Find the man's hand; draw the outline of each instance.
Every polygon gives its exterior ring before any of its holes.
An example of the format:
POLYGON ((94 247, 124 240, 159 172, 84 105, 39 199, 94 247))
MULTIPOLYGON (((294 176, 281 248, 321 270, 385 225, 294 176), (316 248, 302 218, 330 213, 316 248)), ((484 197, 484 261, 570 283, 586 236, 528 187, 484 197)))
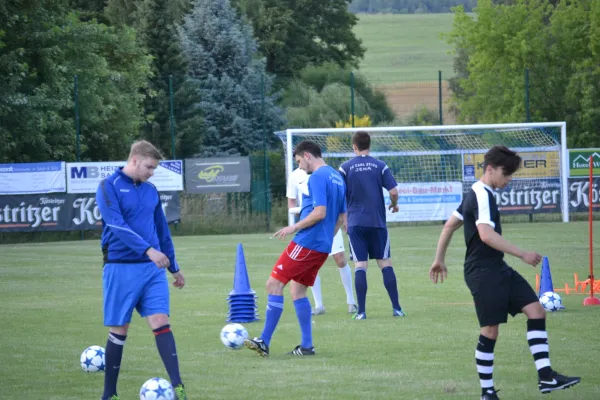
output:
POLYGON ((440 283, 443 283, 444 279, 448 278, 447 277, 447 268, 445 264, 436 260, 432 265, 430 268, 429 273, 430 280, 435 284, 439 283, 438 282, 438 279, 440 279, 440 283))
POLYGON ((539 264, 542 259, 541 255, 535 252, 524 252, 521 258, 525 263, 535 267, 538 263, 539 264))
POLYGON ((174 283, 173 281, 173 286, 174 286, 180 289, 184 287, 185 285, 185 279, 181 271, 179 271, 173 274, 172 274, 175 279, 174 283))
POLYGON ((398 205, 397 204, 395 205, 390 204, 388 208, 390 209, 392 213, 395 213, 399 211, 398 205))
POLYGON ((149 248, 146 253, 151 260, 153 262, 160 268, 168 268, 170 265, 170 261, 167 256, 163 253, 153 248, 149 248))
POLYGON ((276 237, 282 240, 286 237, 285 236, 295 233, 296 231, 295 225, 291 225, 293 226, 288 226, 284 228, 281 229, 274 234, 273 237, 276 237))

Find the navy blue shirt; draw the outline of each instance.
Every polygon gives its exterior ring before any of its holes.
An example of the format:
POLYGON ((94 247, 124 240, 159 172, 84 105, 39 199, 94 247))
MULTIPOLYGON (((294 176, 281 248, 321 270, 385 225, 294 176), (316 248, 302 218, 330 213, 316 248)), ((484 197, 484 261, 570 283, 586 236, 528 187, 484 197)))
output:
POLYGON ((139 263, 152 262, 145 253, 151 247, 164 253, 170 260, 169 272, 175 273, 179 270, 167 221, 163 211, 158 191, 154 185, 148 182, 136 182, 122 172, 122 168, 118 168, 111 176, 104 179, 99 185, 96 195, 96 201, 102 217, 102 224, 103 228, 101 242, 105 263, 139 263))
POLYGON ((330 166, 322 166, 308 176, 308 185, 303 189, 302 198, 302 207, 300 216, 300 220, 304 219, 313 211, 315 207, 322 206, 326 206, 326 215, 324 219, 309 227, 300 230, 295 236, 293 240, 296 244, 306 248, 324 253, 329 253, 332 247, 334 234, 334 230, 340 214, 346 213, 345 186, 344 181, 338 172, 330 166))
POLYGON ((348 222, 348 227, 354 226, 384 228, 386 227, 386 213, 384 197, 382 188, 389 190, 396 188, 397 184, 385 162, 367 155, 362 155, 354 158, 343 163, 339 169, 346 183, 346 191, 348 222))

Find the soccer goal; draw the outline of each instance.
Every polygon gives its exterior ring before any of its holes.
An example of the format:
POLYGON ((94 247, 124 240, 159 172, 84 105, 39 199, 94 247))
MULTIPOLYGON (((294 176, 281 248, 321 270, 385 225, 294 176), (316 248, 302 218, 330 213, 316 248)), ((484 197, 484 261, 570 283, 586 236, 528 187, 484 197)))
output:
MULTIPOLYGON (((327 163, 336 168, 343 162, 355 156, 352 149, 351 136, 355 131, 367 131, 371 136, 371 155, 386 162, 398 183, 400 213, 386 215, 389 221, 431 221, 447 219, 462 199, 462 195, 483 173, 483 156, 493 145, 504 145, 518 152, 523 160, 521 168, 513 177, 511 184, 505 189, 496 191, 494 195, 503 214, 561 213, 563 222, 568 222, 568 152, 566 146, 566 122, 548 122, 544 123, 534 123, 408 127, 288 129, 276 133, 283 142, 286 159, 286 177, 296 168, 293 156, 294 146, 303 140, 310 140, 319 144, 327 163)), ((293 223, 293 214, 288 220, 293 223)))

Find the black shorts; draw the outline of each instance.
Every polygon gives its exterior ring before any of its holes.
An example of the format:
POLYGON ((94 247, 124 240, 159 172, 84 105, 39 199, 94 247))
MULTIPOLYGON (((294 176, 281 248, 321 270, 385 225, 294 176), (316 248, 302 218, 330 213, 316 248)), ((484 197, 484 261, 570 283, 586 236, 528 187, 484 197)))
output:
POLYGON ((468 268, 472 271, 465 275, 465 281, 472 294, 478 319, 481 327, 492 326, 507 322, 508 314, 515 316, 527 305, 538 301, 538 298, 530 284, 516 271, 503 262, 499 264, 468 268))

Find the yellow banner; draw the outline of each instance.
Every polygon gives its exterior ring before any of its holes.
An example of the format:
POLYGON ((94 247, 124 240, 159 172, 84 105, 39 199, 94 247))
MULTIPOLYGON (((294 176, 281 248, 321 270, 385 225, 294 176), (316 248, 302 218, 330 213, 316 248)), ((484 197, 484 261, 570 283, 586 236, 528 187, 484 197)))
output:
MULTIPOLYGON (((526 178, 524 179, 539 178, 551 178, 560 176, 560 162, 558 152, 525 152, 518 153, 522 160, 521 168, 513 175, 513 179, 526 178)), ((483 173, 484 154, 480 153, 466 153, 463 155, 464 165, 464 179, 467 180, 471 179, 478 180, 482 177, 483 173)))

